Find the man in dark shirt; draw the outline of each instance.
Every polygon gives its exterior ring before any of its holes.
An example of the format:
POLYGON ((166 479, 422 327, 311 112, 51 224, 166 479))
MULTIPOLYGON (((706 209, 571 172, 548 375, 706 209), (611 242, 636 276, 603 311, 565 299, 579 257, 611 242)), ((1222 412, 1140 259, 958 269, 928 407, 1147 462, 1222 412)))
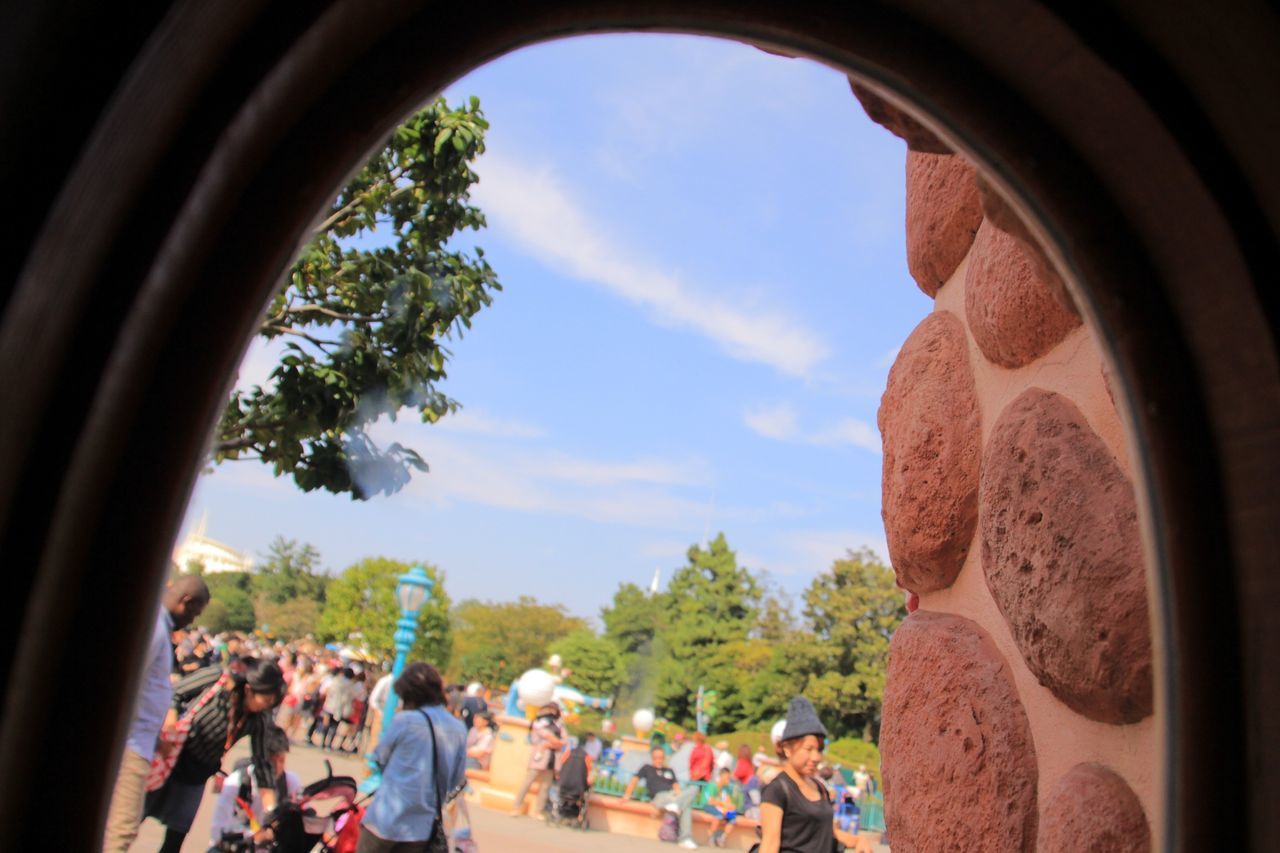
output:
POLYGON ((460 717, 469 730, 473 727, 475 716, 488 713, 488 705, 482 695, 483 687, 480 683, 474 682, 467 687, 464 696, 461 701, 460 717))
POLYGON ((698 786, 690 786, 683 791, 673 770, 666 766, 666 752, 661 746, 651 749, 651 761, 634 774, 628 782, 623 795, 624 800, 631 798, 639 782, 644 781, 653 806, 658 811, 672 811, 679 816, 679 845, 686 849, 696 849, 697 845, 692 838, 692 824, 691 807, 699 792, 698 786))

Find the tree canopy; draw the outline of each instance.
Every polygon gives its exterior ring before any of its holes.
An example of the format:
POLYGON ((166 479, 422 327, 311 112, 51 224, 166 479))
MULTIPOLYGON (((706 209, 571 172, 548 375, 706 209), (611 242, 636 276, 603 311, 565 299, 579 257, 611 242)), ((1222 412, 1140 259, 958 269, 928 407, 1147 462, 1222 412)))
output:
POLYGON ((603 609, 604 638, 613 643, 628 665, 628 680, 621 692, 620 705, 627 709, 652 703, 658 714, 681 726, 694 724, 694 698, 699 686, 717 691, 717 715, 711 722, 714 731, 727 731, 741 725, 769 725, 784 715, 791 696, 802 693, 812 701, 834 737, 877 737, 889 638, 906 614, 903 595, 894 582, 893 572, 869 550, 851 551, 812 579, 804 593, 802 615, 797 619, 789 596, 760 573, 740 566, 723 533, 707 545, 690 547, 685 565, 676 570, 666 591, 651 595, 628 583, 619 587, 610 606, 603 609))
MULTIPOLYGON (((382 557, 370 557, 345 568, 330 584, 317 632, 320 638, 331 641, 359 640, 371 653, 388 658, 394 656, 394 635, 401 612, 395 595, 398 578, 410 569, 410 564, 382 557)), ((443 573, 430 564, 422 563, 427 575, 435 582, 430 597, 418 612, 415 643, 410 652, 410 659, 426 661, 443 670, 447 668, 452 655, 453 637, 449 618, 450 600, 445 589, 443 573)))
POLYGON ((323 605, 327 587, 332 578, 320 571, 320 554, 314 546, 277 536, 269 546, 266 559, 255 567, 251 583, 256 603, 263 602, 279 605, 298 600, 309 600, 323 605))
MULTIPOLYGON (((668 616, 663 634, 665 654, 659 662, 657 699, 669 719, 684 726, 694 722, 694 698, 699 686, 715 688, 729 680, 736 665, 731 645, 746 640, 756 622, 761 589, 753 575, 737 564, 736 554, 730 549, 724 534, 720 533, 706 548, 694 544, 687 552, 687 564, 675 572, 664 595, 663 603, 668 616)), ((735 714, 731 691, 719 691, 721 712, 730 722, 735 714)))
POLYGON ((804 678, 804 692, 824 719, 836 721, 839 731, 878 732, 890 637, 907 614, 903 593, 896 585, 892 570, 882 564, 869 549, 861 549, 835 561, 829 571, 816 577, 804 594, 804 615, 813 639, 803 645, 792 663, 804 678))
POLYGON ((561 655, 562 665, 571 671, 565 682, 587 695, 606 698, 613 697, 626 678, 626 670, 620 653, 611 641, 586 629, 580 629, 552 643, 549 652, 561 655))
POLYGON ((367 430, 380 418, 413 407, 425 422, 434 422, 459 405, 439 390, 450 354, 443 342, 467 328, 501 285, 479 246, 470 254, 449 241, 457 234, 485 226, 484 214, 469 202, 469 190, 478 178, 470 165, 483 150, 487 123, 474 96, 467 105, 453 109, 441 98, 412 116, 343 188, 320 222, 269 308, 257 335, 268 341, 285 341, 283 353, 267 384, 234 389, 218 425, 213 452, 214 461, 257 460, 272 467, 276 476, 291 476, 302 490, 324 489, 359 499, 399 490, 415 470, 428 470, 418 452, 395 443, 379 447, 367 430))
POLYGON ((522 596, 514 602, 497 603, 468 600, 459 603, 452 613, 455 626, 456 657, 454 670, 467 680, 475 679, 493 687, 504 687, 528 669, 543 667, 552 644, 574 632, 588 627, 582 619, 569 615, 565 607, 558 604, 543 604, 528 596, 522 596))

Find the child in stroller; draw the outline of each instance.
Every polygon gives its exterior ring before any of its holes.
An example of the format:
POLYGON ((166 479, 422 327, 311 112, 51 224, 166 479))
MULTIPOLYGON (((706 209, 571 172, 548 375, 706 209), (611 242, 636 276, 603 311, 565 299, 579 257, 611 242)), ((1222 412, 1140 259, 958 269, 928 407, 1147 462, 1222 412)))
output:
POLYGON ((570 750, 561 765, 552 815, 553 822, 562 825, 569 825, 585 831, 588 827, 588 804, 589 792, 595 776, 591 758, 581 743, 570 750))
POLYGON ((251 803, 241 801, 240 806, 245 813, 247 827, 239 831, 224 831, 210 850, 220 853, 309 853, 316 849, 331 853, 354 853, 363 807, 357 802, 358 794, 356 781, 350 776, 334 776, 331 765, 326 761, 326 777, 310 784, 297 793, 296 801, 284 801, 272 812, 262 816, 260 826, 251 803))

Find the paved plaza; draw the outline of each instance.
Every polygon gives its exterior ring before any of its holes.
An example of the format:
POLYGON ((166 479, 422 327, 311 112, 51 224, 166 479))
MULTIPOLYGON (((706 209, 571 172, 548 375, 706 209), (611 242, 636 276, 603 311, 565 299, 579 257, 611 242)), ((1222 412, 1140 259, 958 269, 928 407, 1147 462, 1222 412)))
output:
MULTIPOLYGON (((584 832, 553 826, 528 818, 516 818, 472 804, 470 808, 474 837, 483 853, 518 851, 530 853, 556 853, 560 851, 596 851, 600 853, 655 853, 678 850, 675 846, 657 841, 601 832, 584 832)), ((304 786, 324 776, 324 758, 329 758, 337 775, 345 774, 363 778, 363 763, 349 756, 335 756, 310 747, 294 745, 288 761, 289 769, 298 774, 304 786)), ((194 825, 183 847, 183 853, 204 853, 208 850, 209 832, 213 809, 213 796, 206 792, 194 825)), ((143 825, 138 839, 131 849, 131 853, 154 853, 163 841, 163 829, 157 822, 148 820, 143 825)), ((234 747, 224 761, 224 767, 231 767, 237 759, 248 756, 248 743, 246 739, 234 747)), ((888 847, 879 846, 879 853, 888 853, 888 847)))
MULTIPOLYGON (((582 832, 548 825, 530 818, 513 818, 506 814, 470 805, 474 837, 482 851, 527 851, 531 853, 553 853, 557 851, 603 851, 607 853, 653 853, 675 850, 674 846, 656 841, 598 832, 582 832)), ((348 756, 337 757, 314 748, 295 745, 289 757, 289 769, 298 774, 305 785, 324 776, 324 759, 329 756, 336 774, 348 774, 363 779, 363 764, 348 756)), ((183 853, 203 853, 207 852, 214 799, 207 791, 194 826, 183 847, 183 853)), ((149 820, 144 823, 138 839, 131 849, 132 853, 151 853, 158 849, 163 839, 163 829, 157 822, 149 820)), ((248 740, 237 745, 227 756, 223 766, 230 768, 237 759, 248 755, 248 740)))

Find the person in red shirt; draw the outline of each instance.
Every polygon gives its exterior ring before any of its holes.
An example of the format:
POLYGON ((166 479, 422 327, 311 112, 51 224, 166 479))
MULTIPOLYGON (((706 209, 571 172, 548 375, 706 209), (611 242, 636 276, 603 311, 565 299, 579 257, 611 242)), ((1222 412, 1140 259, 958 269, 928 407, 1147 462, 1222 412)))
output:
POLYGON ((695 744, 691 752, 689 760, 689 772, 691 781, 711 781, 712 772, 714 763, 714 752, 706 742, 706 735, 700 731, 696 731, 693 736, 695 744))
POLYGON ((738 749, 738 758, 736 766, 733 773, 733 777, 741 784, 745 786, 755 774, 755 769, 752 759, 752 754, 750 748, 747 744, 741 744, 738 749))

